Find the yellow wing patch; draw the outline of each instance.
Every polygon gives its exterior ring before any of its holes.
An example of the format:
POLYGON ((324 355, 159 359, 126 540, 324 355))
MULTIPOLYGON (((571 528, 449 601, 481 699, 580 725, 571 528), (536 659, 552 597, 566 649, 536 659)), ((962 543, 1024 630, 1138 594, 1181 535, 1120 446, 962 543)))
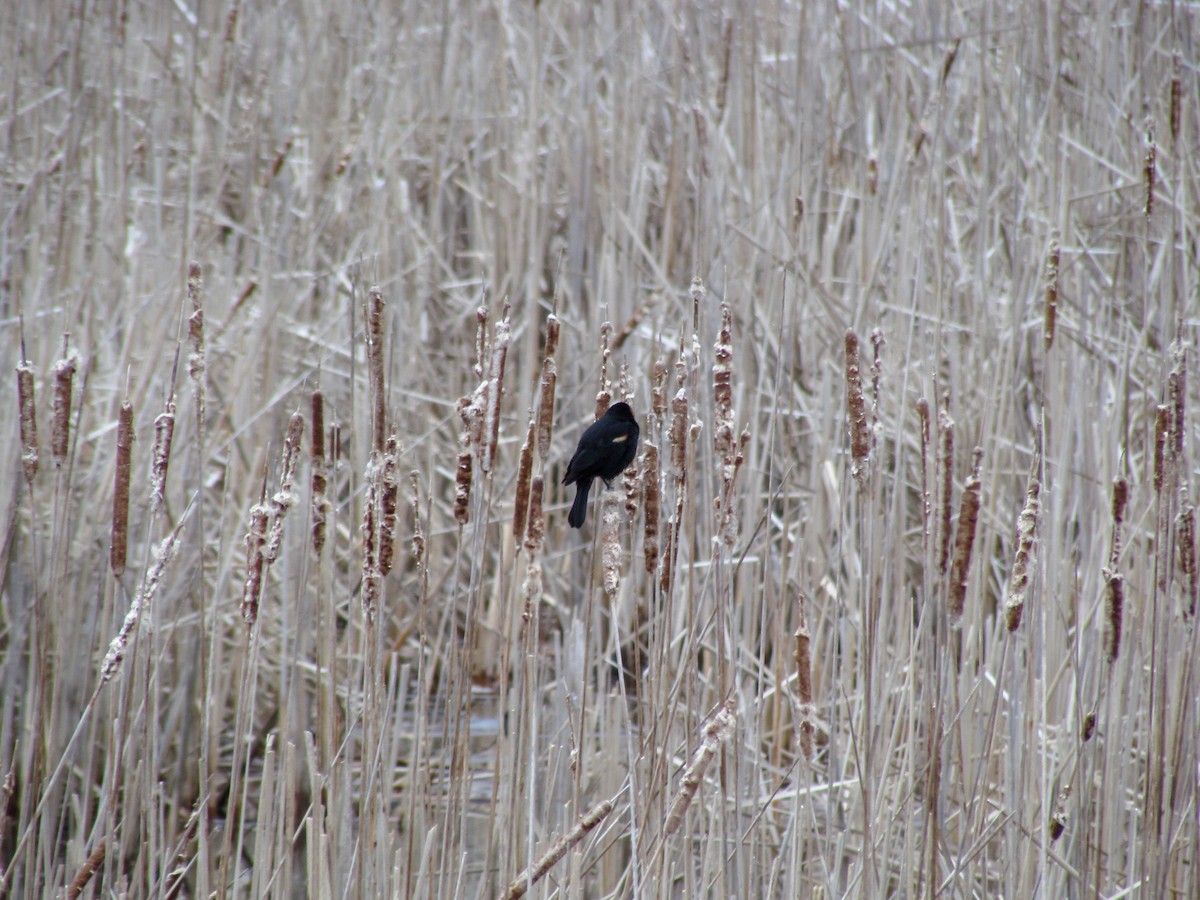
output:
POLYGON ((626 434, 612 439, 612 443, 617 443, 624 442, 628 439, 628 434, 626 434))

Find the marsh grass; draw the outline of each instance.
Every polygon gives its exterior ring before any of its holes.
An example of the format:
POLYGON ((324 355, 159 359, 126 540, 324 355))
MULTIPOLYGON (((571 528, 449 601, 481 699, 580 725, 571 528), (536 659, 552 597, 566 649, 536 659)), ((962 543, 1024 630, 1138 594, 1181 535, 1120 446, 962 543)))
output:
POLYGON ((1195 416, 1200 155, 1196 10, 1177 3, 1073 13, 1056 5, 705 4, 120 4, 110 8, 21 0, 0 7, 3 167, 0 176, 0 343, 11 366, 0 399, 8 429, 0 610, 0 896, 667 897, 1200 896, 1195 416), (643 431, 638 464, 597 499, 582 533, 567 528, 562 472, 579 433, 615 396, 633 404, 643 431))

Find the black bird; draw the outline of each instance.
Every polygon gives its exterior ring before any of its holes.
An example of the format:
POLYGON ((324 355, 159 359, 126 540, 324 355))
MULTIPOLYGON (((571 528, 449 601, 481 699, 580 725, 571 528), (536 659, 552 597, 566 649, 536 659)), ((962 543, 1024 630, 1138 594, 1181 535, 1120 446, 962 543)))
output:
POLYGON ((563 481, 564 485, 577 484, 577 493, 568 518, 569 526, 580 529, 585 521, 589 492, 595 477, 602 478, 607 486, 630 465, 636 455, 639 435, 639 427, 629 405, 619 401, 608 408, 606 413, 585 430, 569 463, 563 481))

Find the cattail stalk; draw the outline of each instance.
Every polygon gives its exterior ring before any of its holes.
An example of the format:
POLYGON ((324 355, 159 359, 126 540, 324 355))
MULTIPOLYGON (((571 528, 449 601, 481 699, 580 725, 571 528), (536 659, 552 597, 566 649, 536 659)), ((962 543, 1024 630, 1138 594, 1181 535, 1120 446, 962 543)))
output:
POLYGON ((290 418, 281 458, 279 490, 271 497, 270 504, 271 515, 268 538, 264 552, 264 556, 267 562, 272 563, 277 559, 282 541, 284 522, 287 513, 296 502, 294 482, 304 430, 304 417, 297 410, 290 418))
POLYGON ((511 326, 509 318, 509 305, 505 304, 501 319, 496 324, 492 347, 490 369, 487 392, 486 418, 484 432, 486 443, 480 456, 481 470, 486 476, 493 472, 496 449, 498 443, 501 405, 504 389, 504 378, 507 354, 511 338, 511 326))
POLYGON ((1121 573, 1112 571, 1105 567, 1104 574, 1106 583, 1105 600, 1105 621, 1104 640, 1105 654, 1109 663, 1115 663, 1119 654, 1123 623, 1124 593, 1123 585, 1124 577, 1121 573))
POLYGON ((202 442, 206 431, 206 360, 203 297, 203 283, 202 268, 198 262, 192 261, 188 265, 187 294, 192 311, 188 320, 189 341, 191 348, 188 357, 188 371, 194 387, 196 403, 197 433, 202 442))
POLYGON ((455 499, 453 511, 456 522, 461 526, 467 525, 469 518, 469 507, 473 468, 471 451, 463 451, 459 454, 456 471, 456 480, 455 499))
POLYGON ((948 617, 952 626, 960 621, 963 613, 971 558, 980 506, 982 448, 975 448, 972 472, 965 482, 960 508, 949 580, 948 607, 948 617))
POLYGON ((419 483, 420 473, 415 469, 410 471, 411 506, 413 517, 413 533, 411 541, 411 553, 418 570, 422 570, 425 564, 426 540, 422 524, 419 483))
POLYGON ((921 488, 923 500, 923 520, 925 524, 925 538, 927 542, 930 535, 930 517, 932 509, 928 478, 928 464, 931 435, 931 417, 929 401, 923 397, 917 401, 916 408, 920 422, 920 444, 921 488))
POLYGON ((715 414, 714 421, 714 449, 717 455, 727 466, 732 463, 735 447, 732 378, 733 371, 732 324, 732 314, 728 303, 722 302, 721 307, 721 325, 717 341, 714 346, 714 363, 712 367, 715 414))
POLYGON ((399 485, 399 468, 398 464, 399 446, 397 435, 393 433, 387 439, 382 461, 379 516, 379 547, 378 566, 380 575, 385 576, 390 573, 394 557, 399 485))
POLYGON ((610 603, 614 603, 619 589, 622 554, 619 532, 621 517, 621 498, 618 492, 604 489, 601 500, 601 555, 603 574, 603 584, 606 596, 610 603))
POLYGON ((1157 168, 1156 164, 1157 150, 1155 135, 1156 124, 1153 117, 1146 117, 1145 122, 1145 147, 1144 160, 1145 196, 1144 213, 1147 219, 1152 217, 1157 179, 1157 168))
POLYGON ((544 512, 543 508, 544 488, 544 477, 536 474, 530 483, 529 509, 527 527, 524 537, 524 547, 528 557, 525 577, 522 585, 523 619, 526 623, 532 620, 535 608, 540 603, 543 591, 543 573, 541 559, 541 553, 544 543, 544 512))
POLYGON ((381 594, 382 578, 379 564, 381 479, 383 465, 381 452, 373 450, 366 471, 366 488, 363 509, 363 518, 360 532, 363 546, 362 575, 362 607, 367 623, 374 624, 381 594))
POLYGON ((1156 495, 1161 496, 1164 484, 1166 463, 1165 449, 1170 440, 1172 428, 1170 407, 1164 405, 1156 406, 1153 460, 1153 484, 1156 495))
POLYGON ((653 574, 658 564, 659 542, 659 523, 661 512, 661 503, 659 457, 658 447, 654 443, 646 442, 642 462, 643 502, 645 511, 643 541, 644 563, 647 574, 653 574))
POLYGON ((1180 512, 1177 517, 1175 542, 1178 549, 1179 564, 1184 583, 1185 599, 1184 610, 1187 617, 1192 617, 1196 614, 1198 595, 1200 591, 1200 574, 1198 570, 1196 538, 1196 524, 1195 507, 1187 498, 1185 486, 1180 512))
POLYGON ((82 894, 96 873, 104 863, 107 847, 106 841, 102 838, 83 864, 77 871, 67 888, 66 896, 68 900, 74 900, 82 894))
POLYGON ((110 552, 110 565, 113 575, 119 578, 125 572, 127 555, 129 502, 132 446, 134 439, 132 406, 127 399, 120 408, 118 417, 113 505, 110 552))
POLYGON ((111 642, 102 664, 100 686, 106 684, 118 671, 127 649, 130 637, 144 614, 151 606, 161 583, 165 568, 172 558, 176 549, 178 536, 184 524, 182 519, 170 534, 154 548, 152 564, 136 594, 117 634, 111 642))
POLYGON ((266 569, 265 547, 266 549, 270 509, 266 502, 266 486, 264 482, 259 501, 250 510, 249 525, 245 540, 247 551, 246 573, 240 610, 243 619, 250 628, 256 623, 262 596, 266 569))
POLYGON ((948 413, 949 397, 948 393, 944 395, 942 408, 938 412, 938 455, 939 489, 938 504, 939 524, 938 547, 938 571, 944 575, 948 566, 951 535, 953 476, 954 436, 955 423, 948 413))
POLYGON ((530 483, 532 476, 534 446, 536 438, 537 419, 530 418, 525 439, 519 456, 515 495, 513 522, 513 538, 519 548, 524 536, 528 515, 530 483))

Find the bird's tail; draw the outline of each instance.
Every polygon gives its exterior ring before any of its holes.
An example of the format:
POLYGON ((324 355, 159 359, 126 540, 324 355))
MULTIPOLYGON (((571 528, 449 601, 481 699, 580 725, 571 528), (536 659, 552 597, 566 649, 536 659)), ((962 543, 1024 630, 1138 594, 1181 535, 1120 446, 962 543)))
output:
POLYGON ((587 509, 589 492, 592 485, 592 478, 587 478, 577 482, 577 493, 568 517, 568 523, 573 528, 581 528, 585 521, 587 509))

